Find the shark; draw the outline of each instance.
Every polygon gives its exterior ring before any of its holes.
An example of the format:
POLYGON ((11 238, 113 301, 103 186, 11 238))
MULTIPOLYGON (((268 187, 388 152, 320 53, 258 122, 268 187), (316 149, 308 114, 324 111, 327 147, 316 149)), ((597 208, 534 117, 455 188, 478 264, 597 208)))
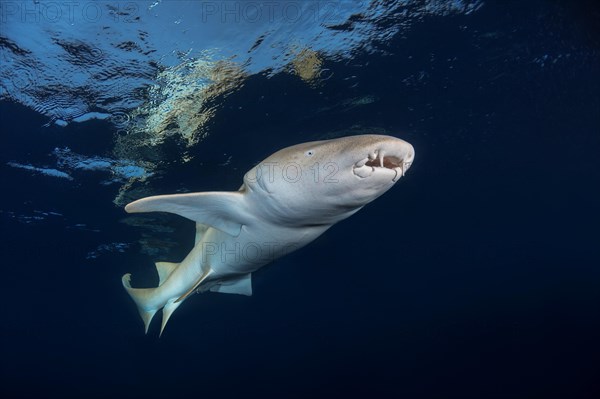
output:
POLYGON ((402 139, 385 135, 364 134, 298 144, 277 151, 249 170, 243 177, 243 183, 238 191, 220 191, 150 196, 130 203, 124 208, 127 213, 152 212, 169 212, 196 222, 195 246, 181 262, 155 262, 159 280, 157 288, 132 288, 130 273, 122 276, 122 284, 135 303, 147 334, 154 315, 162 309, 161 336, 172 314, 187 299, 194 294, 207 291, 252 296, 252 273, 275 260, 310 243, 337 223, 349 217, 386 192, 398 182, 412 165, 415 155, 414 147, 402 139))

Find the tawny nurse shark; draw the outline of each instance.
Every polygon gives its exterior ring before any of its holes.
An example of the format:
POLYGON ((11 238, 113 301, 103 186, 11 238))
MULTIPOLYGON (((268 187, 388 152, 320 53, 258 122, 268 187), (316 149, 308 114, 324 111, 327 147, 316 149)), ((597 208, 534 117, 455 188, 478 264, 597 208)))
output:
POLYGON ((358 135, 294 145, 274 153, 245 174, 241 188, 236 192, 205 192, 147 197, 128 204, 124 209, 128 212, 169 212, 196 221, 196 242, 194 247, 181 263, 156 262, 159 284, 157 288, 132 288, 130 273, 123 276, 122 283, 136 304, 147 333, 151 321, 156 312, 162 308, 161 334, 173 312, 192 294, 209 291, 247 295, 252 295, 251 274, 275 259, 300 248, 314 240, 336 223, 349 217, 392 187, 410 167, 415 155, 413 146, 398 138, 380 135, 358 135))

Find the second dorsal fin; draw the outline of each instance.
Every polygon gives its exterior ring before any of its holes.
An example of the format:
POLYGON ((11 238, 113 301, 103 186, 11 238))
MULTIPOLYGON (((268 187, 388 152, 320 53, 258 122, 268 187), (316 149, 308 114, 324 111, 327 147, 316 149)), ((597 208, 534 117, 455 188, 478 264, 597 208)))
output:
POLYGON ((163 262, 157 262, 155 263, 159 278, 159 286, 163 284, 172 273, 179 265, 179 263, 163 262))

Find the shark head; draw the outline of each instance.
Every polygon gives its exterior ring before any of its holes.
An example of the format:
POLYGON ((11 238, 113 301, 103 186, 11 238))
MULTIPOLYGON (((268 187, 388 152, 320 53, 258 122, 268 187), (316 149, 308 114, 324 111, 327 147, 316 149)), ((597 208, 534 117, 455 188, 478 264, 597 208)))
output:
POLYGON ((381 135, 359 135, 327 140, 304 143, 285 148, 273 154, 249 171, 244 177, 244 191, 257 199, 257 203, 264 210, 264 214, 277 218, 279 223, 284 221, 290 224, 330 224, 347 217, 387 191, 402 177, 412 164, 415 154, 414 148, 407 142, 394 137, 381 135))

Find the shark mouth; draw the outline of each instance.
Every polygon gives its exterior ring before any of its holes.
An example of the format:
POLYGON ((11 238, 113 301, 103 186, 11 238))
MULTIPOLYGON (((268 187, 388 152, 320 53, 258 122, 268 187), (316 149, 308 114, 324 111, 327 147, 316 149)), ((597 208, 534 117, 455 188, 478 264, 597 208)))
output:
POLYGON ((378 171, 389 170, 394 171, 395 175, 391 182, 396 182, 399 178, 405 174, 406 170, 410 167, 410 163, 405 161, 398 157, 393 155, 386 155, 384 151, 380 150, 369 154, 367 158, 362 159, 353 166, 353 173, 360 178, 365 178, 370 176, 378 171))

